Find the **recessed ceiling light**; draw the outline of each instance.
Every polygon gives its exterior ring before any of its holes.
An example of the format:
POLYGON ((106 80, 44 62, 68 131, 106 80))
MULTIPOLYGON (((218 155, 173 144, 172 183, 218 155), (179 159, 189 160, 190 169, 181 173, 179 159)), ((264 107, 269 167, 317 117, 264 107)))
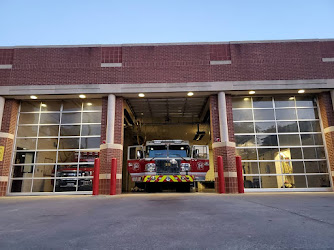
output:
POLYGON ((247 97, 243 99, 245 100, 243 101, 247 101, 251 99, 247 97))
POLYGON ((250 92, 249 90, 249 94, 251 94, 251 95, 256 93, 254 92, 256 91, 251 90, 250 92))
POLYGON ((305 90, 301 89, 302 90, 298 90, 299 95, 300 94, 305 93, 305 90))
POLYGON ((193 96, 195 94, 193 92, 189 92, 188 91, 187 96, 193 96))
POLYGON ((89 102, 88 104, 87 102, 87 106, 92 106, 93 104, 89 102))
POLYGON ((79 98, 83 99, 87 97, 85 96, 87 95, 81 94, 80 93, 79 98))
POLYGON ((145 97, 145 94, 143 93, 139 93, 138 96, 141 97, 145 97))
POLYGON ((40 105, 43 107, 47 107, 47 104, 43 103, 40 105))
POLYGON ((31 95, 30 98, 33 99, 37 99, 37 96, 33 95, 31 95))
POLYGON ((289 97, 289 100, 294 100, 296 98, 294 97, 289 97))

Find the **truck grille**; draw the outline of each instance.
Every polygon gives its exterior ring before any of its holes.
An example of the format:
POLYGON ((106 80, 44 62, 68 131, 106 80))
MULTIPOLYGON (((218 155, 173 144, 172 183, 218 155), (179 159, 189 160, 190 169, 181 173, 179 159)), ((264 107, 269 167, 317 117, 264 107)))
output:
POLYGON ((177 164, 172 164, 170 163, 170 159, 165 159, 163 160, 157 160, 155 161, 157 174, 179 174, 180 170, 180 166, 181 160, 177 160, 177 164))

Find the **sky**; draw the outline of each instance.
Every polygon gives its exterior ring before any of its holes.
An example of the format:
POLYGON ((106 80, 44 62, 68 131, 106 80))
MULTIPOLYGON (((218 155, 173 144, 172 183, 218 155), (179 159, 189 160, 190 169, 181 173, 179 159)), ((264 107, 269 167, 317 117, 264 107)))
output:
POLYGON ((201 42, 238 41, 259 40, 305 39, 324 38, 334 38, 334 0, 210 0, 108 0, 0 0, 0 46, 31 45, 125 44, 134 43, 158 43, 201 42))

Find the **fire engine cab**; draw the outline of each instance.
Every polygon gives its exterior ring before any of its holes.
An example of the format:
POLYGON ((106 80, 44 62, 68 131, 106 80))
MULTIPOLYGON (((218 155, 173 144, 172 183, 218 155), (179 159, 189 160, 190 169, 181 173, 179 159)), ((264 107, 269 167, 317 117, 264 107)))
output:
POLYGON ((200 181, 205 180, 205 176, 209 168, 209 150, 207 145, 196 145, 190 146, 189 141, 179 140, 152 140, 154 141, 149 141, 143 146, 141 145, 128 147, 128 156, 127 167, 132 179, 136 184, 138 186, 144 186, 145 190, 150 192, 153 188, 160 187, 161 188, 163 183, 175 183, 176 189, 178 190, 189 191, 192 184, 196 181, 200 181))

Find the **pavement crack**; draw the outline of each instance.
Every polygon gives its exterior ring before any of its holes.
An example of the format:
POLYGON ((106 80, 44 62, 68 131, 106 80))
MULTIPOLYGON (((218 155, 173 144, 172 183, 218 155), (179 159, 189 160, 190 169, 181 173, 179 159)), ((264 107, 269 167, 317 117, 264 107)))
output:
POLYGON ((287 212, 291 214, 296 215, 300 217, 301 217, 314 221, 325 224, 329 225, 334 227, 334 224, 323 220, 318 219, 305 215, 290 210, 277 207, 269 205, 264 204, 259 202, 251 201, 243 199, 239 199, 247 202, 252 203, 259 205, 266 206, 264 207, 272 208, 283 211, 287 212))

